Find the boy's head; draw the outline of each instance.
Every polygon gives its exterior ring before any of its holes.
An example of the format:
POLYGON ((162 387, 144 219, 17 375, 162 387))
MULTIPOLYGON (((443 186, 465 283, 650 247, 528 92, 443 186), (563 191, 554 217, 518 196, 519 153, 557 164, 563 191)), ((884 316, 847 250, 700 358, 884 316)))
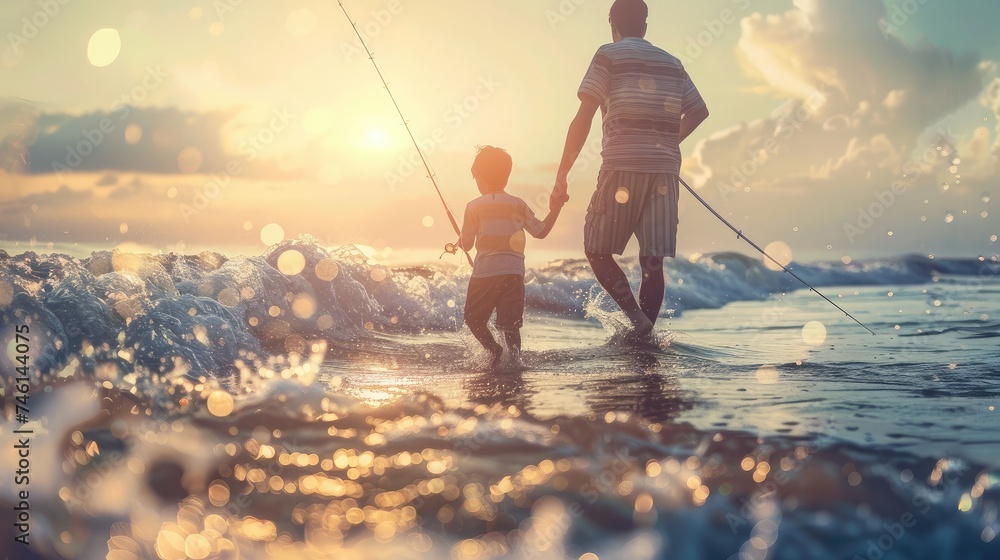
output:
POLYGON ((616 0, 611 9, 609 18, 612 28, 613 37, 615 41, 628 37, 644 38, 647 30, 648 7, 644 0, 616 0))
POLYGON ((512 169, 512 157, 502 149, 491 146, 483 146, 479 151, 472 167, 472 173, 477 182, 480 192, 484 194, 494 193, 503 191, 507 185, 512 169))

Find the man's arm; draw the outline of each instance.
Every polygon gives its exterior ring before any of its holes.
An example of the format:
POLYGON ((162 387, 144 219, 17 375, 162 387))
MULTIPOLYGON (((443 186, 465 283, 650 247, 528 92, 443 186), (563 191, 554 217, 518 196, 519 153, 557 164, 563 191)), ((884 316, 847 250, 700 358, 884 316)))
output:
POLYGON ((690 113, 682 114, 680 129, 679 141, 684 142, 690 134, 694 132, 709 116, 709 111, 705 105, 702 105, 690 113))
POLYGON ((592 123, 600 104, 594 97, 586 94, 580 94, 581 105, 576 116, 570 125, 560 166, 557 175, 555 188, 553 192, 553 198, 558 198, 562 202, 568 201, 567 190, 567 179, 569 173, 583 149, 589 136, 592 127, 592 123))

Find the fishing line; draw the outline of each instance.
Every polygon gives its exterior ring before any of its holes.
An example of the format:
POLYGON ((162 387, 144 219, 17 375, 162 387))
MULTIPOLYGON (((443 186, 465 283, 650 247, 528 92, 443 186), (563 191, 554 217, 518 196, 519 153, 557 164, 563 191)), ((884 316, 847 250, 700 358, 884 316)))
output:
POLYGON ((846 315, 876 337, 876 333, 807 282, 779 262, 758 245, 744 235, 742 231, 737 229, 714 209, 685 182, 682 178, 678 177, 681 184, 703 205, 722 222, 738 235, 738 239, 744 240, 763 255, 793 277, 846 315))
MULTIPOLYGON (((337 2, 350 23, 384 86, 418 154, 453 228, 457 235, 461 236, 461 229, 444 197, 426 158, 409 125, 409 121, 405 117, 383 74, 378 66, 359 29, 347 11, 342 1, 337 2)), ((700 196, 682 179, 678 177, 682 185, 703 205, 722 222, 737 234, 738 238, 743 240, 779 267, 843 313, 874 336, 876 333, 811 285, 778 261, 746 236, 723 217, 700 196)), ((445 253, 455 254, 459 248, 454 244, 449 243, 445 247, 445 253)), ((474 265, 471 256, 465 253, 470 266, 474 265)))
MULTIPOLYGON (((409 121, 405 117, 383 74, 375 61, 373 54, 368 47, 359 29, 347 11, 342 1, 337 2, 350 23, 373 65, 397 112, 410 138, 431 181, 456 235, 461 236, 461 229, 444 197, 440 188, 425 156, 409 125, 409 121)), ((456 254, 459 248, 456 244, 449 243, 445 247, 445 253, 456 254)), ((473 266, 472 256, 465 252, 469 265, 473 266)))

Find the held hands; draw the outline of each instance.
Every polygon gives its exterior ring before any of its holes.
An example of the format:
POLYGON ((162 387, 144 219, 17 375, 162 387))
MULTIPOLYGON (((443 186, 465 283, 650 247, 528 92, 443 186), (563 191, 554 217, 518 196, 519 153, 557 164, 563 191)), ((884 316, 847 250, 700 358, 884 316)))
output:
POLYGON ((559 176, 556 180, 550 199, 550 211, 556 211, 561 209, 570 198, 567 193, 568 189, 567 179, 563 176, 559 176))

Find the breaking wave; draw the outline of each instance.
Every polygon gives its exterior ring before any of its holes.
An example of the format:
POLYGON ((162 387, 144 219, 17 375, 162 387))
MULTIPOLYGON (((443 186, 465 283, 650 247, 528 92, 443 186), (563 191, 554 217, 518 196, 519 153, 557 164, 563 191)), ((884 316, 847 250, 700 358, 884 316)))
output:
MULTIPOLYGON (((309 355, 317 342, 351 340, 377 333, 413 333, 456 330, 461 326, 468 269, 443 266, 391 268, 370 259, 352 245, 329 250, 306 238, 274 245, 259 257, 228 257, 219 253, 150 255, 102 251, 82 260, 60 254, 40 255, 30 252, 12 257, 0 252, 0 333, 24 322, 30 323, 35 340, 35 371, 47 374, 127 374, 138 370, 160 375, 181 373, 193 378, 205 377, 232 378, 244 367, 255 369, 274 363, 274 356, 309 355)), ((667 314, 677 315, 687 310, 720 308, 731 302, 759 300, 802 287, 789 275, 766 268, 761 261, 730 252, 668 261, 667 314)), ((907 256, 856 262, 794 265, 795 272, 817 287, 923 284, 945 274, 992 279, 1000 272, 999 258, 947 259, 907 256)), ((526 278, 527 308, 576 319, 592 314, 600 291, 585 260, 562 260, 528 271, 526 278)), ((639 280, 636 262, 624 259, 633 282, 639 280)))

